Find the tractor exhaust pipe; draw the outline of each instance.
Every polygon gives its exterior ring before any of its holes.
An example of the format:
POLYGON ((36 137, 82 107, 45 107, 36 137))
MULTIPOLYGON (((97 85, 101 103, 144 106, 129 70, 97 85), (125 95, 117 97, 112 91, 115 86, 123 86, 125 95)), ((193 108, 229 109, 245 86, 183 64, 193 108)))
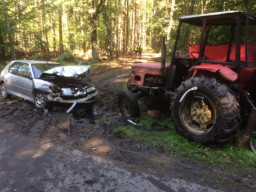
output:
POLYGON ((161 50, 161 76, 163 79, 164 75, 165 63, 166 52, 165 37, 163 37, 163 42, 161 50))

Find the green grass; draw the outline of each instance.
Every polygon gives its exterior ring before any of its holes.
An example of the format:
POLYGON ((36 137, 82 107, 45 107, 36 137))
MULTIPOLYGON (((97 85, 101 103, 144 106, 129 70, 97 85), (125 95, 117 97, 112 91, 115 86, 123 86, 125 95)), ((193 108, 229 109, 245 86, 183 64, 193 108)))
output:
MULTIPOLYGON (((226 145, 222 148, 210 148, 206 146, 196 142, 191 142, 182 136, 174 129, 174 125, 168 116, 162 115, 155 118, 150 117, 146 115, 143 115, 135 121, 139 126, 130 125, 126 126, 117 126, 114 130, 114 134, 121 136, 127 136, 133 138, 137 142, 153 147, 156 149, 160 148, 172 153, 183 156, 187 158, 191 158, 201 162, 210 166, 214 166, 218 165, 222 168, 229 168, 234 172, 238 172, 242 170, 248 170, 248 178, 252 173, 250 168, 256 168, 256 155, 252 151, 241 148, 236 147, 234 144, 230 143, 226 145)), ((253 169, 255 173, 256 169, 253 169)))

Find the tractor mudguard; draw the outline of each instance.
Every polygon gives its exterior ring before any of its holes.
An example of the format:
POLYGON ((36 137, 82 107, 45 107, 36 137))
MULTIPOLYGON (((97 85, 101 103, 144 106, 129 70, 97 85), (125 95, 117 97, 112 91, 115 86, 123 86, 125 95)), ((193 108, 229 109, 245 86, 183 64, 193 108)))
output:
POLYGON ((191 67, 188 71, 194 71, 193 76, 194 77, 199 70, 203 71, 207 71, 215 73, 218 73, 220 76, 229 81, 233 81, 232 82, 236 80, 238 75, 237 74, 236 72, 232 70, 229 66, 225 66, 218 64, 207 64, 203 63, 203 64, 191 67))

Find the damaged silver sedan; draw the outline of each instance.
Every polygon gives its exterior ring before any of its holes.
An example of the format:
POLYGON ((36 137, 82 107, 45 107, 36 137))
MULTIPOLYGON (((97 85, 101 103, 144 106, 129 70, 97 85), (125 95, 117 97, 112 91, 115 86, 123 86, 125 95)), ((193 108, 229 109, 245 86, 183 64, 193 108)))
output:
POLYGON ((82 62, 76 66, 63 66, 59 63, 46 61, 14 60, 9 63, 3 70, 0 75, 1 89, 1 94, 3 98, 8 98, 13 95, 26 99, 34 103, 36 108, 44 108, 48 109, 51 108, 54 102, 65 103, 72 103, 74 108, 76 103, 93 103, 97 95, 97 91, 91 82, 90 66, 86 65, 80 65, 87 62, 82 62))

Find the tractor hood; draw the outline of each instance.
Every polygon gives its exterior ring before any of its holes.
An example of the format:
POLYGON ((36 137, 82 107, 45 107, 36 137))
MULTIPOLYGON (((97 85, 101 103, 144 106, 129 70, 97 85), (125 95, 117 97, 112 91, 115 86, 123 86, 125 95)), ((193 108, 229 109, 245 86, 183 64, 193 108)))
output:
POLYGON ((59 66, 61 67, 56 67, 46 71, 42 73, 40 77, 38 78, 40 79, 51 82, 53 82, 58 83, 56 82, 63 83, 78 83, 87 82, 87 83, 91 82, 90 67, 92 66, 59 66))

